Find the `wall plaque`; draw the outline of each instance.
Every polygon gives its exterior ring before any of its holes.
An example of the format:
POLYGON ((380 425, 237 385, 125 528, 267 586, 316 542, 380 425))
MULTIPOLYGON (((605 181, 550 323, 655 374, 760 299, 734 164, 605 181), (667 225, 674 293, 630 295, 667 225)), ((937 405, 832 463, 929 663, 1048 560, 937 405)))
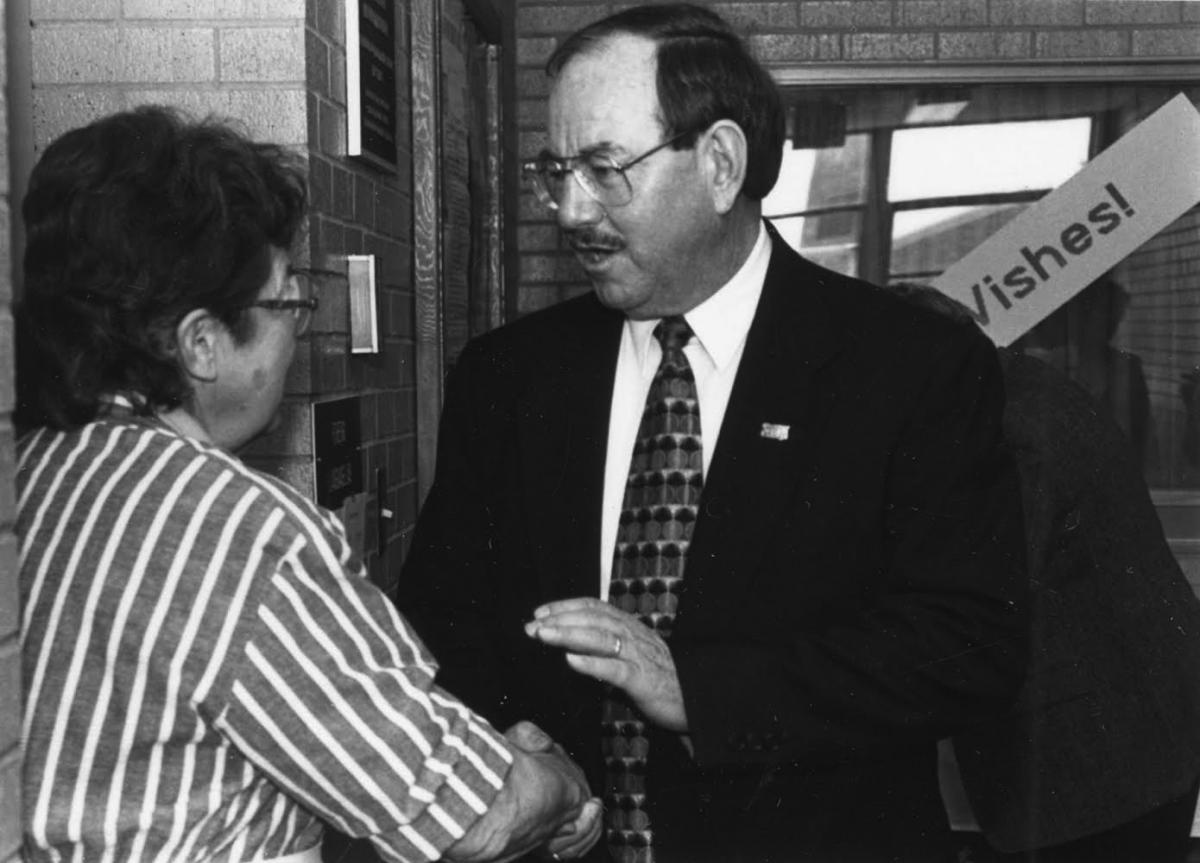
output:
POLYGON ((394 169, 398 166, 396 74, 396 37, 394 0, 345 0, 348 155, 362 158, 380 167, 394 169))
POLYGON ((329 509, 337 509, 350 496, 363 492, 363 464, 359 398, 352 397, 330 401, 313 403, 312 412, 317 504, 329 509))

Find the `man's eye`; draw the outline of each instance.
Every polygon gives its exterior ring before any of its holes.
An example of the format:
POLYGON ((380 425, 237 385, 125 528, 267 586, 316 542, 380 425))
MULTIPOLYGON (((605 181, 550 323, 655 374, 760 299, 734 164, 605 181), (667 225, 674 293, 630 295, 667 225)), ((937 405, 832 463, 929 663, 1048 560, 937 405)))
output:
POLYGON ((597 182, 603 184, 618 182, 621 171, 615 164, 608 160, 597 160, 588 162, 588 169, 597 182))

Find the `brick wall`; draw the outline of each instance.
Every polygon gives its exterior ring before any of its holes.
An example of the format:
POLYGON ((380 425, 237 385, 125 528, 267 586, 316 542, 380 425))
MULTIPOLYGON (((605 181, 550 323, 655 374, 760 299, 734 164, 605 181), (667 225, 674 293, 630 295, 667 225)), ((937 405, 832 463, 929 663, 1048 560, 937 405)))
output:
MULTIPOLYGON (((374 254, 376 262, 378 325, 381 350, 378 354, 350 354, 347 297, 344 279, 332 278, 321 293, 322 306, 314 323, 308 367, 294 370, 298 383, 313 401, 353 396, 359 399, 364 451, 364 482, 370 498, 366 528, 367 560, 373 579, 387 590, 394 586, 406 541, 417 516, 412 241, 411 139, 409 125, 408 1, 396 1, 396 78, 399 155, 396 170, 381 170, 346 156, 347 140, 345 23, 341 3, 316 0, 310 6, 305 52, 307 60, 307 119, 311 201, 309 251, 314 267, 345 273, 345 254, 374 254), (397 514, 387 525, 387 553, 378 555, 378 522, 373 516, 378 495, 375 484, 378 469, 386 471, 385 505, 397 514)), ((280 442, 285 453, 304 453, 300 465, 306 474, 296 480, 311 488, 308 400, 298 401, 294 427, 280 442)))
MULTIPOLYGON (((32 127, 37 149, 60 133, 109 112, 152 102, 176 105, 198 115, 213 113, 239 120, 253 137, 286 144, 307 153, 312 204, 306 241, 298 252, 298 261, 335 273, 320 285, 320 306, 309 341, 301 344, 290 373, 281 427, 245 452, 248 462, 277 474, 309 494, 314 492, 310 403, 353 395, 359 399, 363 433, 364 487, 374 502, 376 469, 386 468, 386 505, 397 514, 388 525, 388 540, 402 545, 416 518, 411 242, 411 186, 408 117, 407 0, 396 1, 399 168, 383 172, 347 156, 345 30, 343 3, 321 0, 31 0, 32 127), (348 254, 375 254, 381 353, 351 356, 344 256, 348 254)), ((372 577, 386 589, 395 583, 401 553, 378 554, 377 522, 369 505, 364 544, 372 577)))
MULTIPOLYGON (((13 529, 15 514, 14 489, 14 444, 11 417, 14 401, 12 321, 10 311, 12 291, 9 220, 10 206, 6 88, 0 87, 0 245, 0 691, 6 694, 0 698, 0 863, 17 860, 21 839, 20 818, 21 806, 19 781, 21 700, 14 695, 20 692, 19 621, 16 544, 13 529)), ((4 82, 6 38, 4 17, 0 15, 0 83, 4 82)))
MULTIPOLYGON (((1000 63, 1087 59, 1179 59, 1200 57, 1200 4, 1183 0, 799 0, 703 2, 736 25, 764 63, 773 68, 797 64, 956 63, 985 60, 1000 63)), ((542 148, 547 84, 540 68, 561 38, 576 28, 629 4, 584 0, 517 0, 518 95, 521 153, 532 154, 542 148)), ((526 313, 588 289, 585 277, 563 248, 552 220, 526 191, 522 195, 518 239, 521 267, 518 310, 526 313)))

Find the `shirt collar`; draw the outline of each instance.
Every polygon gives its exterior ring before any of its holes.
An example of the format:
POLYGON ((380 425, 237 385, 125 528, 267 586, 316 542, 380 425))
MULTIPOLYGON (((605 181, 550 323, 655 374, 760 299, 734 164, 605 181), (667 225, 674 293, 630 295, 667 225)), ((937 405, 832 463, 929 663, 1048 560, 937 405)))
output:
MULTIPOLYGON (((760 231, 755 244, 747 258, 732 278, 702 303, 689 311, 684 316, 695 334, 696 339, 708 355, 717 369, 721 369, 737 356, 738 350, 746 338, 761 294, 770 258, 771 242, 765 223, 760 223, 760 231)), ((654 328, 660 319, 638 320, 626 320, 632 340, 638 364, 644 371, 654 328)))

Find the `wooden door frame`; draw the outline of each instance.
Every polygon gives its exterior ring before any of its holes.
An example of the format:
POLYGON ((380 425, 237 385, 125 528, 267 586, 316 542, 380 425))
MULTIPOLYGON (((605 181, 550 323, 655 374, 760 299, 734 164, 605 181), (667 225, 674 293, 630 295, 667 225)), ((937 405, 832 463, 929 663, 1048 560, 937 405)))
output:
MULTIPOLYGON (((443 0, 413 0, 410 7, 410 46, 412 93, 413 253, 416 402, 415 406, 418 502, 423 502, 432 484, 436 462, 437 431, 443 399, 445 368, 444 351, 442 206, 441 19, 444 12, 443 0)), ((511 314, 516 292, 503 290, 515 277, 517 177, 505 163, 504 154, 515 152, 515 123, 503 123, 499 114, 515 103, 515 15, 513 0, 460 0, 481 35, 490 46, 498 46, 498 70, 485 95, 500 109, 490 113, 488 138, 498 144, 491 219, 499 228, 499 247, 488 251, 495 273, 496 295, 489 298, 489 324, 496 327, 511 314)))

